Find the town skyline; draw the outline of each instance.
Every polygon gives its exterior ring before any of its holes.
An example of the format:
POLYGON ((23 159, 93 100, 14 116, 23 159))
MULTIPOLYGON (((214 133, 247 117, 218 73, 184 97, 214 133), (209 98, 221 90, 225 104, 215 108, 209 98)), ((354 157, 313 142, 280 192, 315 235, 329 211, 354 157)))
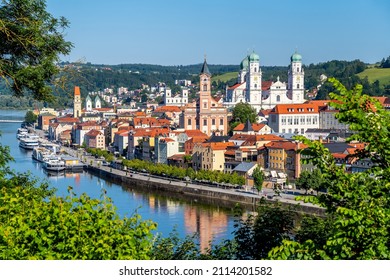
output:
POLYGON ((374 63, 389 55, 390 38, 384 34, 390 29, 390 3, 384 0, 370 1, 339 2, 332 0, 323 5, 318 2, 298 1, 241 1, 237 3, 230 1, 191 1, 179 4, 175 1, 109 1, 61 1, 47 0, 47 10, 56 17, 63 16, 69 20, 70 26, 65 31, 65 38, 75 45, 69 56, 60 57, 63 61, 80 61, 110 65, 130 63, 139 63, 165 65, 188 65, 202 63, 205 54, 209 64, 239 64, 245 56, 253 51, 259 54, 261 66, 289 65, 290 56, 296 51, 303 55, 303 64, 318 63, 333 60, 349 60, 359 59, 367 63, 374 63))

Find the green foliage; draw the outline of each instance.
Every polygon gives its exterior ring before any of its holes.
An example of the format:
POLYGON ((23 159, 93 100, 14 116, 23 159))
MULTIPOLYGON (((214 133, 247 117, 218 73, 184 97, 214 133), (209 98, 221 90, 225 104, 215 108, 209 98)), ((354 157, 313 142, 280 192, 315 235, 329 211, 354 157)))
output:
POLYGON ((232 119, 230 123, 230 129, 233 130, 238 124, 243 123, 245 124, 248 120, 252 123, 256 123, 257 121, 257 117, 256 110, 250 105, 251 104, 239 102, 241 103, 236 104, 232 112, 232 119))
POLYGON ((218 171, 200 170, 196 172, 191 168, 186 169, 175 166, 168 165, 164 164, 156 164, 141 160, 136 159, 132 160, 123 160, 122 164, 127 167, 134 170, 141 171, 145 170, 151 174, 159 175, 163 175, 180 179, 185 179, 183 178, 188 177, 193 180, 195 179, 200 180, 206 180, 210 182, 229 183, 235 185, 241 185, 245 184, 245 178, 241 176, 236 173, 228 174, 223 173, 218 171))
POLYGON ((25 122, 30 123, 35 123, 37 121, 38 117, 33 111, 30 110, 26 112, 25 117, 25 122))
POLYGON ((252 176, 254 180, 255 186, 258 191, 261 191, 263 183, 265 178, 264 179, 264 174, 260 167, 256 167, 253 172, 252 176))
POLYGON ((0 69, 1 77, 7 81, 16 96, 23 96, 27 91, 31 91, 36 100, 53 100, 52 89, 48 84, 51 80, 59 71, 56 65, 59 55, 64 55, 69 53, 72 45, 64 40, 62 32, 68 25, 67 19, 62 18, 56 19, 46 11, 46 4, 44 0, 3 0, 0 5, 0 40, 2 43, 0 49, 0 69))
POLYGON ((357 85, 351 90, 347 90, 337 79, 330 79, 339 94, 331 93, 331 97, 338 101, 331 104, 340 112, 336 115, 340 122, 350 124, 350 129, 356 132, 348 141, 353 140, 368 144, 354 156, 363 159, 370 159, 373 163, 372 168, 364 172, 354 173, 347 173, 344 166, 338 166, 329 151, 322 144, 317 141, 312 142, 301 136, 296 138, 310 147, 302 152, 310 156, 309 160, 320 169, 325 180, 323 184, 327 188, 327 193, 305 199, 326 208, 327 214, 332 217, 333 221, 324 245, 317 240, 307 240, 303 242, 287 241, 272 250, 269 254, 269 258, 280 259, 385 259, 390 259, 390 199, 389 195, 390 187, 390 133, 389 128, 390 114, 374 99, 362 93, 362 85, 357 85))
POLYGON ((293 223, 295 215, 292 209, 284 209, 278 204, 272 206, 268 205, 267 206, 263 200, 258 208, 256 217, 251 215, 246 219, 241 219, 235 224, 234 239, 237 245, 235 258, 240 260, 263 259, 267 257, 270 250, 275 247, 281 245, 282 241, 289 239, 293 232, 293 223))
POLYGON ((300 177, 295 181, 295 185, 299 188, 306 190, 306 194, 309 189, 319 191, 323 183, 323 178, 321 173, 319 169, 315 169, 311 172, 307 171, 303 171, 300 175, 300 177))

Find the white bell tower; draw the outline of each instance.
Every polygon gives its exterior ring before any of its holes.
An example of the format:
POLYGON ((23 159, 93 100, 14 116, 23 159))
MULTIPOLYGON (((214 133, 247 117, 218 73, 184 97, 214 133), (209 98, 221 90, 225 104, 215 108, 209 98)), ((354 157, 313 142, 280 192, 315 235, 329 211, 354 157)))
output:
POLYGON ((292 101, 292 103, 302 103, 305 101, 304 96, 304 71, 302 65, 302 56, 296 52, 291 56, 291 61, 290 68, 288 74, 288 96, 292 101))

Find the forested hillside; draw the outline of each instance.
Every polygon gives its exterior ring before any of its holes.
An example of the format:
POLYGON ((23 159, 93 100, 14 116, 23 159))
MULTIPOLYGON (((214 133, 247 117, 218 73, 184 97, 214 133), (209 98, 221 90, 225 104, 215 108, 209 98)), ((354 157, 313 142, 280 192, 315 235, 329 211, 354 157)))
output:
MULTIPOLYGON (((73 89, 75 85, 80 86, 82 95, 86 96, 89 92, 102 90, 106 88, 112 88, 125 87, 131 90, 140 89, 142 84, 153 85, 162 82, 173 88, 175 87, 175 80, 187 79, 196 84, 202 64, 169 66, 142 64, 98 65, 87 63, 63 63, 59 66, 64 70, 55 80, 53 88, 56 100, 45 105, 56 107, 71 107, 73 100, 73 89)), ((377 81, 371 81, 361 74, 368 66, 360 60, 348 61, 333 60, 328 62, 305 65, 305 88, 310 91, 321 84, 320 76, 334 77, 340 80, 348 88, 357 83, 362 84, 367 94, 372 95, 390 95, 390 85, 384 84, 377 81)), ((227 85, 231 86, 236 82, 239 65, 208 65, 213 77, 213 91, 224 93, 227 85)), ((28 96, 20 99, 10 97, 10 91, 4 81, 0 85, 0 92, 3 96, 0 100, 0 108, 30 108, 36 106, 41 107, 44 103, 34 102, 28 96)), ((281 81, 287 82, 288 66, 262 66, 263 81, 270 80, 275 81, 279 75, 281 81)), ((328 93, 333 90, 331 84, 325 83, 320 88, 316 99, 324 99, 328 97, 328 93)))

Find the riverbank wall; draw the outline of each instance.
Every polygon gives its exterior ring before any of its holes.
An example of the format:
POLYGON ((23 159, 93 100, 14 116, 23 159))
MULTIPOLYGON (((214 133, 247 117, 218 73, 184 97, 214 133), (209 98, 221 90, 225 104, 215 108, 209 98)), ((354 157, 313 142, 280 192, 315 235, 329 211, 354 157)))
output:
POLYGON ((163 178, 156 178, 146 175, 131 174, 124 171, 117 170, 106 167, 97 167, 88 165, 87 170, 93 174, 102 178, 119 184, 126 188, 133 189, 158 194, 168 195, 176 198, 194 201, 194 202, 201 203, 228 208, 233 208, 238 205, 247 210, 251 211, 255 211, 261 199, 263 199, 268 203, 279 203, 284 207, 295 206, 297 212, 322 216, 326 215, 324 209, 311 205, 306 205, 302 202, 292 201, 276 198, 271 199, 248 192, 228 189, 223 189, 190 183, 182 181, 175 181, 163 178))

